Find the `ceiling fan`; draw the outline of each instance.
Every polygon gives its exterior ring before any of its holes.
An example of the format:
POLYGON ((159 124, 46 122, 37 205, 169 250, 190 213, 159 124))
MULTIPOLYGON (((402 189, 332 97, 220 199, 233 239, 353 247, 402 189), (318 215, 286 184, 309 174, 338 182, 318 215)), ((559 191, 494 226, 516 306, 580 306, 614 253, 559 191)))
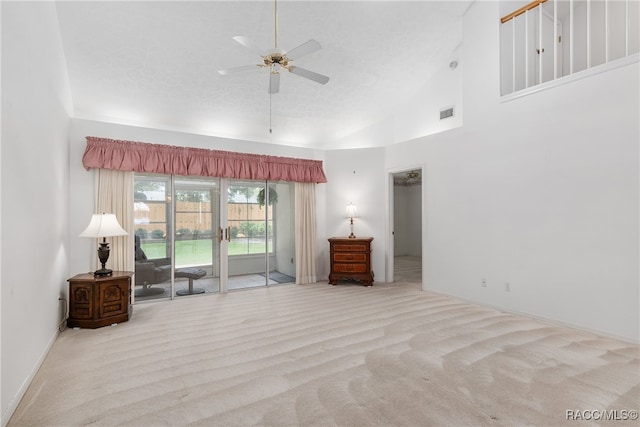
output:
POLYGON ((420 173, 417 171, 411 171, 406 174, 406 182, 409 184, 417 183, 420 178, 420 173))
POLYGON ((421 175, 419 171, 411 171, 404 174, 394 174, 394 185, 410 186, 414 185, 421 184, 421 175))
POLYGON ((279 93, 280 77, 280 70, 286 70, 297 75, 321 84, 325 84, 329 81, 329 77, 317 73, 291 64, 293 61, 321 49, 320 43, 312 39, 288 51, 283 50, 278 48, 278 27, 277 0, 274 0, 275 47, 269 50, 265 50, 255 43, 250 38, 243 36, 238 36, 232 37, 235 41, 247 48, 260 55, 262 62, 258 64, 241 66, 217 71, 222 75, 227 75, 239 72, 248 71, 262 68, 266 68, 270 70, 269 94, 279 93))

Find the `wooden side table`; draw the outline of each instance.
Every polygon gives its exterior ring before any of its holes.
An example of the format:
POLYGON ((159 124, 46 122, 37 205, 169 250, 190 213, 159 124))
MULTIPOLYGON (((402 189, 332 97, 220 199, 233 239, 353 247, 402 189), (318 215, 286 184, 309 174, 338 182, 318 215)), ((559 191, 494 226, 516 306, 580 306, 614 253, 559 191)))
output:
POLYGON ((373 286, 374 275, 371 269, 371 247, 372 237, 364 238, 339 238, 335 237, 329 239, 330 247, 330 268, 329 283, 335 285, 340 280, 358 280, 366 286, 373 286))
POLYGON ((133 272, 121 271, 115 271, 109 276, 95 276, 91 273, 87 274, 79 274, 69 279, 69 316, 67 320, 67 327, 96 328, 127 321, 131 313, 130 303, 131 283, 133 272))

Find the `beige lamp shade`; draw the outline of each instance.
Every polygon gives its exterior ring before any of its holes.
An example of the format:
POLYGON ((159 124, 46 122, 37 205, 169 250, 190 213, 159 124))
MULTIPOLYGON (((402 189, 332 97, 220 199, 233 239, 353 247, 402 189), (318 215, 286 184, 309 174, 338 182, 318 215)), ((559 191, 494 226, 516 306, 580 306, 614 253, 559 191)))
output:
POLYGON ((351 203, 346 207, 346 217, 349 218, 354 218, 358 217, 358 211, 357 206, 351 203))
POLYGON ((100 214, 93 214, 90 222, 86 229, 78 236, 82 237, 97 238, 115 236, 123 236, 128 234, 120 225, 117 220, 115 214, 105 213, 100 214))

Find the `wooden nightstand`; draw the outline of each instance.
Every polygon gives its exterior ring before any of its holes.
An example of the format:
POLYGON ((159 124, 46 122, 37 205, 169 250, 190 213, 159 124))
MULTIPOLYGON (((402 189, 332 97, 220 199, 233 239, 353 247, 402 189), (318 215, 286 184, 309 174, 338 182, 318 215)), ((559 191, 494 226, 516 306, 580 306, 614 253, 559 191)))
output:
POLYGON ((67 320, 67 327, 97 328, 126 321, 130 318, 130 300, 131 278, 134 272, 115 271, 109 276, 96 277, 92 274, 79 274, 69 279, 69 316, 67 320))
POLYGON ((366 286, 372 286, 374 274, 371 270, 371 247, 372 237, 366 238, 334 238, 329 238, 330 248, 330 268, 329 283, 335 285, 340 280, 358 280, 366 286))

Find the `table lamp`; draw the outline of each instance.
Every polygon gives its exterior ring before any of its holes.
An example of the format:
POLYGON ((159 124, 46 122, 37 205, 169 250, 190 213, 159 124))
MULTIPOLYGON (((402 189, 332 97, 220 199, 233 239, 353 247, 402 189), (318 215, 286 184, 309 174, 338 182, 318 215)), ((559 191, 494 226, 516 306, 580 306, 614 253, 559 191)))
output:
POLYGON ((112 274, 112 270, 105 267, 105 265, 109 257, 110 253, 109 243, 106 242, 106 237, 129 235, 119 224, 115 215, 113 214, 101 213, 103 214, 93 214, 90 222, 86 229, 79 235, 80 237, 99 238, 103 238, 103 241, 99 243, 98 252, 98 257, 102 265, 102 268, 94 272, 94 276, 108 276, 112 274))
POLYGON ((351 234, 347 237, 350 238, 356 238, 355 234, 353 232, 353 219, 354 217, 358 217, 358 213, 357 206, 352 203, 350 203, 346 208, 346 218, 350 218, 350 222, 351 234))

